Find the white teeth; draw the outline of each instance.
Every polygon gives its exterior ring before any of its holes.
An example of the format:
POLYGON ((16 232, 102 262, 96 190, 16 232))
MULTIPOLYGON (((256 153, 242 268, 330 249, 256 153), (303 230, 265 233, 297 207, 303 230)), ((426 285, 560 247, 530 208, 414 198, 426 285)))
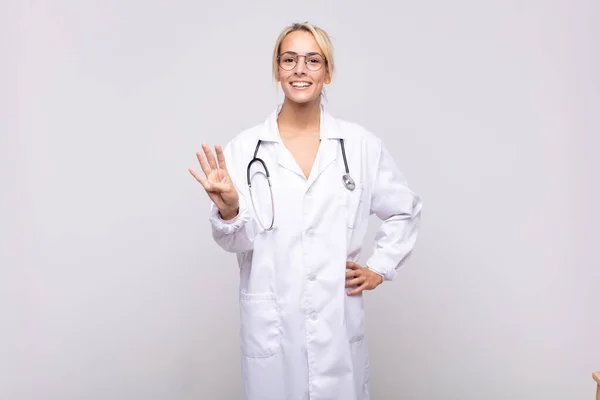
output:
POLYGON ((305 87, 310 85, 310 83, 308 82, 292 82, 291 85, 295 87, 305 87))

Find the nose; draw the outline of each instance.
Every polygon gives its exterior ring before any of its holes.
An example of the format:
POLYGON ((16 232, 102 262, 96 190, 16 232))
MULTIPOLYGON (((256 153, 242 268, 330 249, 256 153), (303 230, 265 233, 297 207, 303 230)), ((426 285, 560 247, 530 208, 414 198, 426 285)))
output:
POLYGON ((306 60, 305 56, 298 56, 296 65, 294 69, 295 73, 298 74, 304 74, 306 71, 306 66, 305 62, 306 60))

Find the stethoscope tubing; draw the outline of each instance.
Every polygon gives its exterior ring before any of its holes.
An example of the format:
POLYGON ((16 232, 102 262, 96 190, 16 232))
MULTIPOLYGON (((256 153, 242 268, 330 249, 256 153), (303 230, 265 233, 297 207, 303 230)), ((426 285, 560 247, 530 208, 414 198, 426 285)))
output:
MULTIPOLYGON (((247 183, 252 204, 258 222, 265 231, 269 231, 273 229, 274 225, 275 214, 273 193, 270 178, 270 174, 267 166, 263 159, 256 157, 261 144, 262 140, 258 140, 252 160, 249 163, 247 167, 247 183), (270 224, 267 228, 260 219, 256 210, 254 199, 252 192, 252 186, 250 176, 251 165, 256 162, 260 163, 263 167, 268 182, 271 200, 272 216, 270 224)), ((347 190, 352 191, 355 189, 355 183, 353 179, 350 175, 344 144, 344 139, 340 138, 339 137, 345 169, 345 173, 342 177, 343 183, 347 190)))

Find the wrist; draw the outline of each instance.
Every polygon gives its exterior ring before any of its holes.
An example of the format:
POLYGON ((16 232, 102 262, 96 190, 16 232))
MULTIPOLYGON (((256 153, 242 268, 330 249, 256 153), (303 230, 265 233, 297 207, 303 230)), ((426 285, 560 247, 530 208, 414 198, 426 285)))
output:
POLYGON ((239 207, 234 208, 236 209, 231 209, 219 210, 219 214, 222 220, 230 220, 234 218, 238 215, 239 211, 239 207))
POLYGON ((367 266, 367 268, 375 274, 379 278, 378 281, 378 285, 383 283, 385 279, 384 274, 380 272, 373 269, 367 266))

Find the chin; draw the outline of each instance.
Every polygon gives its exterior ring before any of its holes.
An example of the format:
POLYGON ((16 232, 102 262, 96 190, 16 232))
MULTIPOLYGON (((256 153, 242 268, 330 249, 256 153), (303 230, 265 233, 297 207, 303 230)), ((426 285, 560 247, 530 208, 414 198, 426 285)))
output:
POLYGON ((312 94, 289 93, 285 93, 285 96, 288 100, 298 104, 305 104, 313 102, 318 101, 320 96, 312 94))

